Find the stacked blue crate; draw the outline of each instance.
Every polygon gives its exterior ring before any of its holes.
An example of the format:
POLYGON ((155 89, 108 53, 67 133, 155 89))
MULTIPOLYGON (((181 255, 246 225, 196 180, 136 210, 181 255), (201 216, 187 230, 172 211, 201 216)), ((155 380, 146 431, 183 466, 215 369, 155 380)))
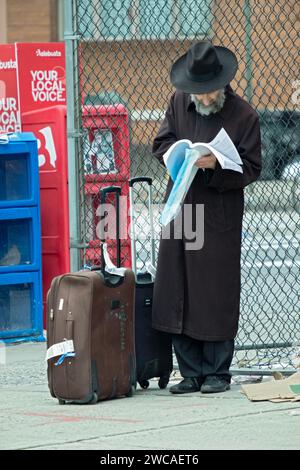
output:
POLYGON ((0 340, 8 343, 22 341, 43 341, 42 296, 41 243, 40 204, 37 141, 32 133, 14 133, 6 136, 0 135, 0 340))

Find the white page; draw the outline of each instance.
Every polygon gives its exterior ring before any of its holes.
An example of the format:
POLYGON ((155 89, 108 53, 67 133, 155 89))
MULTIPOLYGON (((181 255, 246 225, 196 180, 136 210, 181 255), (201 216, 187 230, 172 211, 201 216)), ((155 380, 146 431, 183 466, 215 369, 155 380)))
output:
POLYGON ((243 171, 242 167, 235 162, 230 159, 225 155, 210 144, 204 144, 200 143, 202 144, 193 144, 192 146, 192 150, 196 150, 198 153, 198 157, 199 159, 203 156, 209 153, 213 153, 219 162, 222 168, 224 169, 228 169, 243 173, 243 171))
POLYGON ((209 144, 210 146, 222 154, 230 160, 236 163, 241 165, 243 163, 235 146, 228 134, 224 128, 222 128, 217 135, 209 144))
POLYGON ((230 159, 222 153, 215 149, 214 147, 210 146, 209 145, 210 150, 215 156, 223 169, 228 169, 233 170, 238 172, 243 173, 243 170, 241 166, 235 162, 230 159))

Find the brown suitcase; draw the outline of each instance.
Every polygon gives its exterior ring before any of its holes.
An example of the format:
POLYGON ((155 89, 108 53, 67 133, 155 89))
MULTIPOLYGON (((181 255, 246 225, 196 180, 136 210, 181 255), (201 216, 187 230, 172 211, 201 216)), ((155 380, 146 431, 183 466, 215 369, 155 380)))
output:
POLYGON ((136 386, 134 338, 134 310, 135 278, 132 270, 126 269, 123 277, 106 273, 104 269, 103 250, 102 251, 102 270, 88 270, 59 276, 53 279, 47 298, 47 343, 48 349, 54 345, 61 343, 65 346, 67 340, 73 340, 74 348, 74 353, 70 352, 48 359, 48 382, 51 395, 59 400, 60 405, 70 401, 77 403, 95 403, 100 400, 122 396, 131 396, 136 386))

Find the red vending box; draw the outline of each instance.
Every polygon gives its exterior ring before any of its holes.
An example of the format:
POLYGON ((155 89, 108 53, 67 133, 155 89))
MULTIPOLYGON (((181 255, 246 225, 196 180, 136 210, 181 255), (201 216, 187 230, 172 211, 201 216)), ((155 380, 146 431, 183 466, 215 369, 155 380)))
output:
MULTIPOLYGON (((40 183, 41 213, 42 239, 42 268, 43 290, 43 300, 45 308, 46 295, 53 277, 70 271, 69 236, 68 180, 67 147, 66 106, 54 106, 54 107, 31 111, 22 114, 22 123, 23 131, 32 131, 38 140, 38 148, 40 183)), ((46 311, 44 307, 44 324, 46 327, 46 311)))
POLYGON ((66 104, 66 86, 65 63, 65 48, 64 43, 15 43, 17 66, 20 107, 21 113, 66 104))
MULTIPOLYGON (((85 132, 83 151, 85 182, 86 204, 86 224, 89 228, 86 240, 89 246, 86 250, 86 260, 88 264, 100 264, 100 248, 99 229, 101 208, 100 207, 100 189, 109 186, 121 186, 120 224, 121 228, 121 266, 131 267, 131 250, 130 239, 128 231, 130 222, 129 211, 129 186, 130 168, 129 145, 129 125, 128 112, 122 104, 116 105, 83 105, 83 125, 85 132)), ((116 265, 116 243, 113 237, 107 239, 109 253, 112 260, 116 265)), ((110 195, 107 200, 107 204, 114 203, 110 195)), ((110 226, 116 221, 109 219, 110 226)))
POLYGON ((17 77, 17 65, 15 55, 15 49, 14 45, 2 44, 0 46, 0 133, 21 132, 21 125, 18 94, 17 77))

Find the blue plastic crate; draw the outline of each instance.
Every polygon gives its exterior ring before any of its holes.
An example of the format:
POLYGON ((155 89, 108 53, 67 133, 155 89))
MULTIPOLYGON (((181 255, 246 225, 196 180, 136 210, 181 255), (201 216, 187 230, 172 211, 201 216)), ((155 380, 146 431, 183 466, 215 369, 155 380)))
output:
POLYGON ((4 273, 26 271, 35 271, 41 269, 41 237, 40 216, 38 207, 6 209, 0 209, 0 275, 4 273))
POLYGON ((5 342, 32 341, 44 341, 43 330, 42 305, 42 297, 41 276, 40 272, 29 272, 27 273, 21 273, 5 274, 0 276, 0 339, 5 342))
POLYGON ((38 158, 37 141, 33 133, 16 133, 7 135, 7 142, 2 134, 0 137, 0 208, 7 207, 15 207, 39 205, 39 177, 38 158))

